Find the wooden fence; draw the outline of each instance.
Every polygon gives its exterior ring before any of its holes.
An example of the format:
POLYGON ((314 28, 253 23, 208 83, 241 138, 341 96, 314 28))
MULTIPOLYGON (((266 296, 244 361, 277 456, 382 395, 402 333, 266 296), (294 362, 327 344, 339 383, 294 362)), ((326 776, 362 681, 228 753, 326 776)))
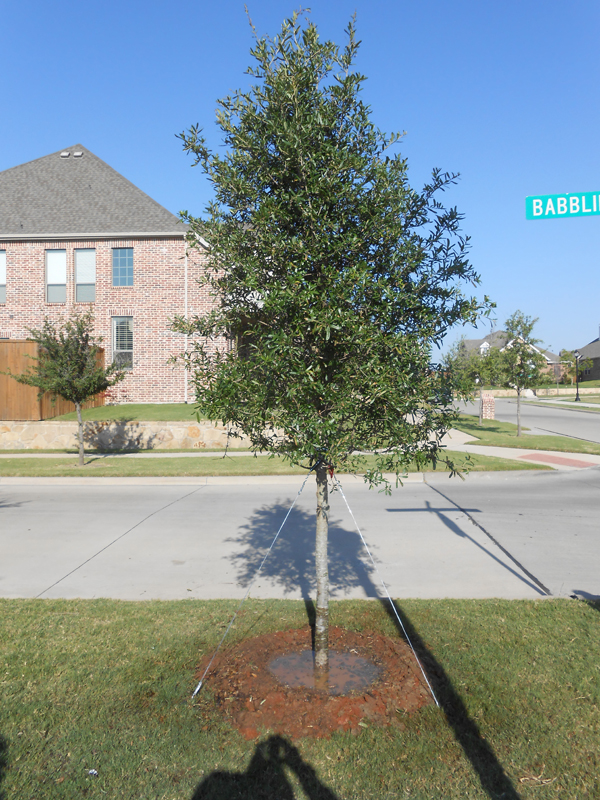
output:
MULTIPOLYGON (((43 420, 75 411, 75 405, 59 397, 54 398, 49 392, 38 398, 38 388, 19 383, 13 378, 2 373, 8 370, 17 374, 27 371, 35 364, 31 359, 37 357, 38 347, 37 343, 25 340, 0 340, 0 420, 43 420)), ((104 406, 104 395, 99 395, 85 404, 85 408, 104 406)), ((98 352, 98 362, 104 364, 104 350, 98 352)))

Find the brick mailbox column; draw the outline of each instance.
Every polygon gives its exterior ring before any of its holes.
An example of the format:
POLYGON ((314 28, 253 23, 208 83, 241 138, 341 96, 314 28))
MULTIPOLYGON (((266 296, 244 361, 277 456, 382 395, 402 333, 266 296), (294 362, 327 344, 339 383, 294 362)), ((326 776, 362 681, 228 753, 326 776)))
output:
POLYGON ((495 397, 490 394, 483 394, 481 399, 482 405, 482 415, 484 419, 495 420, 495 397))

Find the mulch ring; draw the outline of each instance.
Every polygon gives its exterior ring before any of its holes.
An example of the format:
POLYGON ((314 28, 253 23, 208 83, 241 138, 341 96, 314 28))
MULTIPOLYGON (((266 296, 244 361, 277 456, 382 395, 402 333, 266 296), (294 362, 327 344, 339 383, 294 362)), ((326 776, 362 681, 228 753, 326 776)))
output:
MULTIPOLYGON (((212 692, 218 708, 238 731, 248 740, 258 737, 262 728, 294 738, 306 736, 318 738, 326 737, 339 730, 357 733, 369 723, 378 726, 393 725, 402 728, 401 715, 415 711, 433 701, 414 656, 405 642, 370 632, 359 633, 335 627, 330 628, 330 650, 342 653, 354 653, 381 667, 380 678, 362 690, 336 696, 305 687, 291 688, 281 683, 269 670, 269 664, 280 656, 311 649, 311 629, 307 628, 277 632, 249 639, 218 654, 205 680, 206 687, 212 692)), ((199 663, 196 679, 201 678, 210 659, 210 654, 199 663)))

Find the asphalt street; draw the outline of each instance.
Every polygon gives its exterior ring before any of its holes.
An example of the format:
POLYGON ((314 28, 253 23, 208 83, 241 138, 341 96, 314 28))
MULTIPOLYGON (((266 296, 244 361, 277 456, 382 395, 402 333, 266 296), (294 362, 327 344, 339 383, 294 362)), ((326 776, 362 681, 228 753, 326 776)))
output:
MULTIPOLYGON (((301 478, 201 479, 164 483, 141 479, 126 481, 96 479, 95 484, 0 482, 0 597, 162 599, 243 597, 300 487, 301 478)), ((600 596, 598 523, 600 467, 568 472, 472 473, 465 481, 440 475, 414 478, 388 496, 371 491, 358 479, 344 478, 346 497, 376 561, 372 566, 339 491, 331 495, 330 536, 330 579, 334 598, 380 596, 382 578, 394 597, 537 598, 551 595, 568 596, 578 591, 582 597, 600 596)), ((251 591, 252 596, 302 598, 313 594, 315 503, 314 478, 310 479, 251 591)))
MULTIPOLYGON (((551 406, 535 405, 522 401, 521 408, 521 417, 522 425, 531 429, 529 433, 542 434, 558 434, 600 443, 600 413, 593 410, 581 408, 556 408, 551 406)), ((495 415, 497 420, 517 424, 517 407, 516 398, 495 398, 495 415)), ((467 413, 477 415, 480 409, 477 402, 459 404, 460 409, 467 413)))

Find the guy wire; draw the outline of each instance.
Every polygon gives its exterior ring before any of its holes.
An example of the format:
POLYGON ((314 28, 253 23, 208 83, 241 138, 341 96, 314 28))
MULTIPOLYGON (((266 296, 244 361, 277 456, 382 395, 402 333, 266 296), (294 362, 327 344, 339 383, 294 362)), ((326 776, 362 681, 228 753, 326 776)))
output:
POLYGON ((228 633, 240 611, 260 573, 265 562, 280 534, 289 516, 302 492, 309 477, 313 469, 310 470, 296 496, 264 557, 247 590, 232 618, 199 682, 192 695, 192 701, 202 687, 205 678, 228 633))
POLYGON ((335 474, 335 481, 345 502, 351 517, 365 549, 370 559, 374 569, 379 579, 400 626, 418 664, 423 676, 437 707, 440 708, 440 705, 435 694, 421 662, 417 654, 395 605, 390 595, 386 585, 377 567, 348 502, 338 477, 335 474))

